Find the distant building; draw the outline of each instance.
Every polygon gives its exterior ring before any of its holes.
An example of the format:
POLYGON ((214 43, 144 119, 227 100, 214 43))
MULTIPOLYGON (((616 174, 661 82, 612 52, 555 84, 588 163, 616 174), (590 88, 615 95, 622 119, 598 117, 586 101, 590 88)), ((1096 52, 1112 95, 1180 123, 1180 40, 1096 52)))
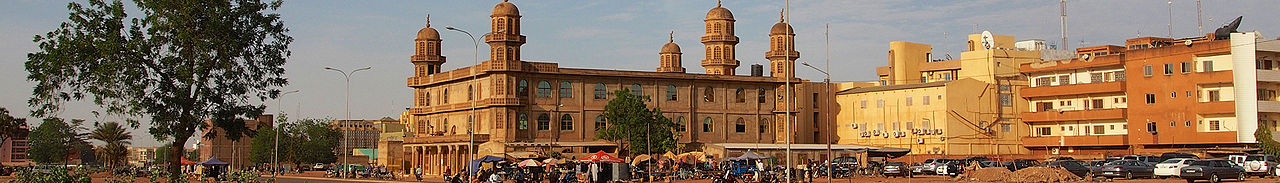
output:
POLYGON ((26 132, 15 137, 9 139, 1 144, 0 145, 0 164, 7 166, 24 166, 32 164, 27 158, 28 154, 27 153, 28 148, 27 133, 29 133, 29 126, 21 126, 19 131, 26 132))
MULTIPOLYGON (((199 144, 200 159, 190 161, 204 161, 210 158, 216 158, 229 164, 231 168, 240 169, 257 166, 249 162, 250 150, 253 137, 247 136, 242 137, 237 141, 233 141, 225 137, 223 129, 214 127, 203 129, 201 135, 213 133, 217 135, 203 137, 199 144)), ((274 123, 274 119, 272 115, 260 115, 257 119, 244 120, 246 127, 252 130, 256 130, 260 128, 271 128, 274 123)))
MULTIPOLYGON (((155 153, 158 147, 127 147, 128 155, 128 164, 135 166, 144 166, 149 165, 156 162, 150 162, 155 159, 155 153)), ((190 161, 196 161, 195 159, 190 161)))
POLYGON ((371 163, 367 156, 354 156, 352 152, 356 149, 376 149, 380 132, 376 125, 382 120, 334 120, 329 124, 338 128, 340 133, 345 135, 340 137, 337 147, 339 153, 337 161, 340 163, 344 161, 343 157, 346 156, 347 163, 354 164, 362 164, 371 163))

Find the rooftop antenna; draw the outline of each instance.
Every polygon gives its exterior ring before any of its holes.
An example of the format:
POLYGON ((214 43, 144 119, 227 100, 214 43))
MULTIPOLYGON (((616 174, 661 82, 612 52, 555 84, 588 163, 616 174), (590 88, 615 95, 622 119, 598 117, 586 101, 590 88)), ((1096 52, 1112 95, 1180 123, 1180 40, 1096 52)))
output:
MULTIPOLYGON (((949 46, 943 46, 946 51, 944 54, 946 58, 946 60, 951 60, 950 55, 949 56, 950 51, 949 46)), ((947 43, 950 43, 950 41, 948 33, 944 31, 943 33, 944 39, 947 43)), ((950 44, 945 44, 948 45, 950 44)))
POLYGON ((1173 28, 1172 27, 1173 20, 1172 15, 1172 0, 1169 0, 1168 3, 1169 20, 1168 27, 1168 38, 1173 38, 1172 31, 1173 28))
POLYGON ((1060 0, 1060 4, 1061 16, 1060 14, 1061 22, 1060 20, 1061 26, 1061 38, 1063 43, 1063 47, 1062 49, 1066 50, 1070 46, 1066 43, 1068 43, 1067 31, 1066 16, 1066 5, 1065 0, 1060 0))
POLYGON ((1201 2, 1200 0, 1196 0, 1197 12, 1197 25, 1199 33, 1200 34, 1204 34, 1203 30, 1202 11, 1202 7, 1201 2))

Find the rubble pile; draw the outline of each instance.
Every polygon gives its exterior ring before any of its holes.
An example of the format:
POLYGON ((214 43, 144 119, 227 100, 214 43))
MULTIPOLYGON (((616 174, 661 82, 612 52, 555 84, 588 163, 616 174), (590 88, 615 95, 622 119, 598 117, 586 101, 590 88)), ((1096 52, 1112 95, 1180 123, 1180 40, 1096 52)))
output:
POLYGON ((957 177, 955 180, 960 181, 968 181, 991 182, 1004 182, 1011 177, 1012 172, 1003 167, 990 167, 986 168, 980 168, 975 170, 971 170, 962 175, 957 177))
POLYGON ((1085 180, 1064 169, 1059 167, 1046 167, 1042 166, 1040 167, 1031 167, 1012 172, 1012 176, 1008 178, 1005 182, 1072 182, 1085 180))

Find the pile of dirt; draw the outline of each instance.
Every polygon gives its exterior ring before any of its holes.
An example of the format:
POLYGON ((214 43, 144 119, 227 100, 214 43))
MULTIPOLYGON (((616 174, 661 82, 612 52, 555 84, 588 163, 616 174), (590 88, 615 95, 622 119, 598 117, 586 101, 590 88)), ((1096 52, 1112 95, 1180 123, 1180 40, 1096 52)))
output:
POLYGON ((1001 167, 990 167, 986 168, 980 168, 975 170, 971 170, 966 172, 962 175, 957 177, 955 180, 960 181, 968 181, 991 182, 1004 182, 1011 177, 1012 172, 1005 168, 1001 167))
POLYGON ((1012 176, 1005 181, 1008 182, 1066 182, 1080 181, 1084 180, 1065 169, 1058 167, 1041 167, 1031 167, 1012 172, 1012 176))

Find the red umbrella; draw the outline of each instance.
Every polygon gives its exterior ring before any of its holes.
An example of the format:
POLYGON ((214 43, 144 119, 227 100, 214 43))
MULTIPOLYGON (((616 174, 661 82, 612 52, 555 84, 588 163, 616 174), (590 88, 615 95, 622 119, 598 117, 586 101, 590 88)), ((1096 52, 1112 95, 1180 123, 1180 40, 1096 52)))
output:
POLYGON ((180 160, 181 165, 192 165, 196 164, 196 162, 190 161, 188 160, 184 157, 183 156, 180 160))
POLYGON ((626 161, 624 160, 608 154, 603 151, 598 152, 583 158, 579 159, 578 162, 587 162, 591 163, 600 162, 619 163, 623 163, 626 161))

